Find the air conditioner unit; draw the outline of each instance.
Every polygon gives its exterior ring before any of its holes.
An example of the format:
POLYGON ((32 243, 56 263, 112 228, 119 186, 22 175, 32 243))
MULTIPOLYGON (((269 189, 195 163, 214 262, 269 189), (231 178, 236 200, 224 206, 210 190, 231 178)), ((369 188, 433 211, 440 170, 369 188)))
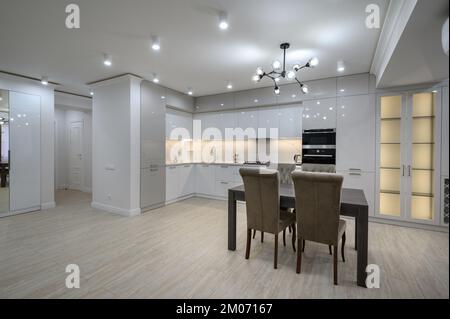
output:
POLYGON ((443 50, 446 55, 449 55, 449 18, 447 18, 442 28, 442 44, 443 50))

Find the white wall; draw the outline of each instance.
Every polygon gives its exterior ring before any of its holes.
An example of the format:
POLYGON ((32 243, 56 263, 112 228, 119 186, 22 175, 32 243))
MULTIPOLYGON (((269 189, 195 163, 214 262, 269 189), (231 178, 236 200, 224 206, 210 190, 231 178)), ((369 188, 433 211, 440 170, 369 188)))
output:
POLYGON ((98 83, 93 86, 94 95, 92 116, 93 140, 92 150, 93 170, 92 179, 93 207, 128 216, 140 214, 140 127, 139 123, 140 111, 140 79, 129 75, 120 77, 98 83))
POLYGON ((0 73, 0 89, 19 92, 36 95, 40 96, 41 102, 41 188, 41 205, 42 209, 51 208, 55 206, 54 195, 54 89, 51 85, 43 86, 40 82, 6 74, 0 73))
POLYGON ((83 122, 83 172, 82 191, 87 192, 91 192, 92 186, 92 117, 90 109, 76 109, 58 105, 55 105, 55 120, 56 124, 55 139, 56 143, 55 148, 55 184, 57 189, 63 189, 69 187, 69 159, 68 138, 70 123, 73 122, 83 122))

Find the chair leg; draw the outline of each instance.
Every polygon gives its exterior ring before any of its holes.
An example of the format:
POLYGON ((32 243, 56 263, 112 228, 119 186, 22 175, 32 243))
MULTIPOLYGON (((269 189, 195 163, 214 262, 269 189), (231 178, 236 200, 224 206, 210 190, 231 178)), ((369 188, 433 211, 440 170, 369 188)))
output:
POLYGON ((357 250, 357 223, 355 218, 355 250, 357 250))
POLYGON ((304 252, 306 244, 306 241, 304 240, 303 239, 302 252, 304 252))
POLYGON ((288 227, 289 233, 292 233, 292 228, 290 224, 288 227))
POLYGON ((296 252, 295 241, 296 243, 296 228, 295 224, 296 223, 292 224, 292 232, 293 230, 292 237, 292 244, 294 252, 296 252))
POLYGON ((345 262, 344 249, 346 240, 346 236, 345 231, 342 236, 341 250, 341 254, 342 256, 343 262, 345 262))
POLYGON ((275 235, 275 239, 274 256, 274 269, 277 269, 277 265, 278 249, 278 235, 275 235))
POLYGON ((246 251, 245 258, 248 259, 249 259, 250 254, 251 242, 251 231, 252 231, 249 227, 247 230, 247 240, 246 251))
POLYGON ((264 232, 261 232, 261 243, 265 242, 264 241, 264 232))
POLYGON ((329 245, 329 254, 332 255, 332 245, 329 245))
POLYGON ((338 285, 338 249, 337 245, 332 247, 334 248, 333 258, 333 262, 334 276, 334 285, 338 285))
POLYGON ((286 229, 284 229, 283 232, 283 246, 286 246, 286 229))
POLYGON ((256 234, 256 229, 254 229, 253 232, 253 240, 255 238, 256 234))
POLYGON ((297 262, 296 273, 298 273, 298 275, 301 271, 302 252, 302 245, 303 241, 300 236, 299 238, 298 236, 297 244, 298 242, 297 253, 297 262))

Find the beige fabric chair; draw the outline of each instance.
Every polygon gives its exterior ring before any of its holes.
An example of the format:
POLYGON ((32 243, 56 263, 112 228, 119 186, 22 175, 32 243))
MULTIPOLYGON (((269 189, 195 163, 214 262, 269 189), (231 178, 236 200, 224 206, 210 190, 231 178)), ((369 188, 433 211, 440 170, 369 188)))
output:
POLYGON ((342 239, 341 254, 344 261, 345 233, 346 225, 345 221, 340 219, 340 202, 343 176, 331 173, 315 173, 299 171, 293 171, 292 176, 294 185, 296 202, 296 214, 298 229, 297 270, 299 274, 301 270, 302 240, 308 240, 333 246, 334 250, 333 257, 334 263, 334 284, 337 285, 337 266, 338 244, 341 237, 342 239))
POLYGON ((278 234, 282 231, 285 233, 287 226, 292 226, 293 230, 292 244, 295 252, 295 216, 280 209, 279 182, 279 176, 277 170, 254 168, 240 168, 240 174, 244 180, 245 197, 247 212, 247 235, 246 258, 249 259, 251 244, 251 229, 276 235, 275 236, 274 268, 277 269, 278 241, 278 234))

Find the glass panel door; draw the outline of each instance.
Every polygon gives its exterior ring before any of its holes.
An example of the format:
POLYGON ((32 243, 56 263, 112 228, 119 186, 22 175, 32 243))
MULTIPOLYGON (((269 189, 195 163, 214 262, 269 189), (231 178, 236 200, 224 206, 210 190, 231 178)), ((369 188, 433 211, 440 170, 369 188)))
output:
POLYGON ((404 167, 401 163, 401 152, 402 146, 401 142, 402 134, 402 111, 403 99, 401 94, 396 96, 385 96, 381 97, 380 110, 380 176, 379 211, 381 215, 401 217, 401 178, 404 173, 404 167))
POLYGON ((411 201, 410 205, 411 209, 411 218, 422 220, 432 220, 434 213, 434 201, 435 191, 434 186, 435 182, 434 177, 434 147, 435 103, 435 93, 429 92, 417 93, 412 95, 411 144, 411 162, 408 166, 408 175, 411 179, 411 201))

